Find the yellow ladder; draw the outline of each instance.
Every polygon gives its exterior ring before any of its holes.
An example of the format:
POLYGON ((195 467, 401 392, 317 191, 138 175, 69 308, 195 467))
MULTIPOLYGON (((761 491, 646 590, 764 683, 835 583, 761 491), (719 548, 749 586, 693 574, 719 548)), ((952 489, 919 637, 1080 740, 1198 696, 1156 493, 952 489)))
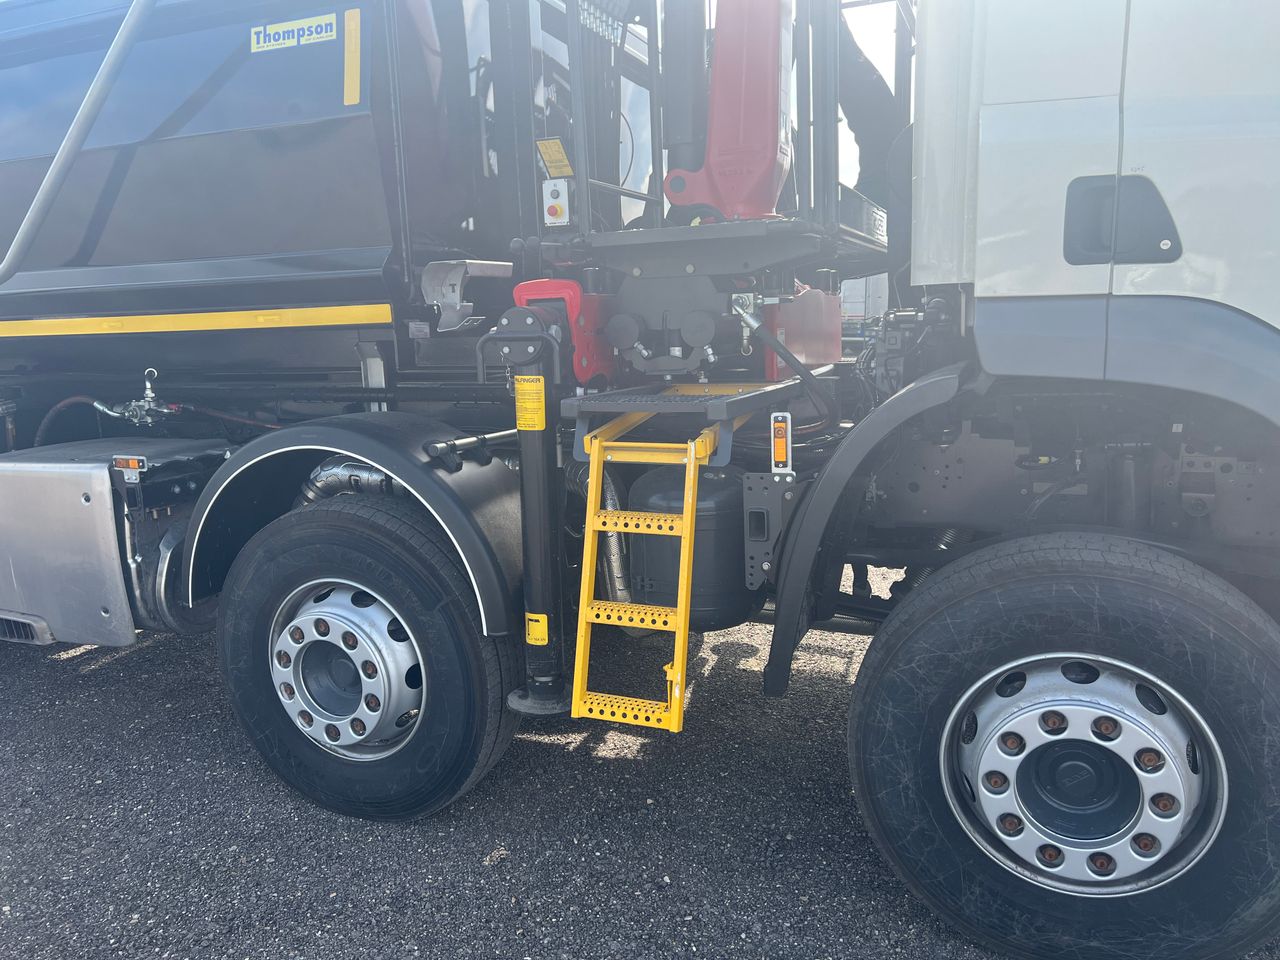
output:
POLYGON ((683 443, 628 442, 618 439, 653 415, 640 413, 621 416, 584 437, 590 462, 572 709, 572 717, 604 720, 681 732, 683 724, 693 571, 693 556, 699 472, 714 454, 719 436, 719 425, 707 428, 696 439, 683 443), (595 595, 599 535, 604 532, 620 532, 635 535, 679 537, 681 542, 676 607, 668 607, 600 601, 595 595), (667 686, 667 702, 595 692, 587 689, 592 629, 596 623, 674 633, 673 659, 664 668, 667 686), (685 477, 681 515, 600 510, 604 470, 607 464, 684 465, 685 477))

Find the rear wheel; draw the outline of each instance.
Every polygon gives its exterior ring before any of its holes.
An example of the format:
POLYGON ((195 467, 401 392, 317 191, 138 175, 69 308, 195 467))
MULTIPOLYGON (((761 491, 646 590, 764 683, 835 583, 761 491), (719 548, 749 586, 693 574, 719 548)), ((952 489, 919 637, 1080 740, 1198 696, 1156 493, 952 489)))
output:
POLYGON ((480 633, 475 598, 463 567, 442 533, 415 505, 386 498, 344 496, 287 514, 260 532, 241 552, 224 585, 219 630, 223 666, 235 710, 252 741, 277 774, 314 801, 342 813, 378 819, 401 819, 430 814, 460 796, 486 773, 510 743, 518 718, 505 709, 505 697, 518 678, 515 650, 480 633))
POLYGON ((849 728, 854 785, 869 831, 900 874, 934 908, 980 941, 1027 957, 1172 958, 1233 957, 1274 931, 1280 899, 1280 752, 1267 734, 1280 709, 1280 627, 1239 591, 1188 561, 1118 537, 1064 534, 1027 538, 975 553, 932 576, 899 607, 877 635, 859 673, 849 728))

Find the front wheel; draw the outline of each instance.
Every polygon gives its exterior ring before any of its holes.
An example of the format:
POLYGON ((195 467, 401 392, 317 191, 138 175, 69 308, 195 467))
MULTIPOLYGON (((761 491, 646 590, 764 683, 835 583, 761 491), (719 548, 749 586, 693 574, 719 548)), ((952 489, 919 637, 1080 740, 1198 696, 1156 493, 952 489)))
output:
POLYGON ((519 677, 515 645, 483 636, 471 584, 443 532, 413 504, 384 497, 343 496, 289 513, 266 527, 246 545, 227 576, 220 609, 219 638, 223 667, 234 708, 251 740, 277 774, 313 801, 344 814, 387 820, 424 816, 442 808, 475 784, 499 758, 511 740, 518 718, 505 709, 505 699, 519 677))
POLYGON ((1280 751, 1268 733, 1280 711, 1280 627, 1241 593, 1209 572, 1172 555, 1113 536, 1061 534, 1027 538, 977 552, 937 573, 903 601, 875 638, 859 673, 850 721, 850 753, 855 790, 870 833, 901 876, 927 903, 978 940, 1020 956, 1141 960, 1234 957, 1267 938, 1280 920, 1280 751))

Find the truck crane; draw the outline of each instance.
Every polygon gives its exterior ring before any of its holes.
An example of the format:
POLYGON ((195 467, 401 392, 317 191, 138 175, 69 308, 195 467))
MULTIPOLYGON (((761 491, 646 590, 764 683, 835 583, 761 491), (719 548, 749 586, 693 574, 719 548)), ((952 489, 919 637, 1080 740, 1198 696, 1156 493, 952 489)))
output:
POLYGON ((1280 757, 1268 732, 1280 717, 1280 299, 1276 298, 1280 162, 1280 7, 1263 0, 893 0, 896 65, 885 77, 857 45, 846 15, 877 0, 78 0, 3 0, 0 20, 0 640, 127 647, 144 631, 216 635, 224 682, 247 735, 276 774, 318 805, 353 816, 396 821, 440 812, 493 769, 520 725, 553 716, 675 734, 701 720, 686 704, 690 644, 772 609, 764 695, 787 694, 793 656, 813 625, 844 617, 875 635, 856 678, 847 734, 851 777, 866 829, 909 889, 969 937, 1012 956, 1139 960, 1238 957, 1280 926, 1280 757), (845 335, 838 300, 843 283, 887 275, 889 308, 845 335), (603 648, 639 649, 654 665, 630 687, 593 668, 603 648), (876 568, 905 571, 887 598, 869 587, 876 568))

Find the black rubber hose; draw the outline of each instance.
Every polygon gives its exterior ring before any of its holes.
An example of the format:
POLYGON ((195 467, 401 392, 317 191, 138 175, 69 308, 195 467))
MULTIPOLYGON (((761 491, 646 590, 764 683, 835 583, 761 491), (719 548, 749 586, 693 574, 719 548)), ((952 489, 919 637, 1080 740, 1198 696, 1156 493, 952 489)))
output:
POLYGON ((775 352, 796 374, 807 392, 818 408, 822 411, 823 419, 820 423, 804 428, 805 433, 819 432, 838 422, 838 412, 833 401, 823 388, 820 382, 806 366, 762 323, 751 328, 752 335, 775 352))
POLYGON ((84 405, 93 406, 98 402, 95 398, 82 395, 78 395, 64 399, 52 407, 44 417, 38 427, 33 440, 33 446, 38 447, 43 445, 49 431, 60 414, 70 408, 84 405))

